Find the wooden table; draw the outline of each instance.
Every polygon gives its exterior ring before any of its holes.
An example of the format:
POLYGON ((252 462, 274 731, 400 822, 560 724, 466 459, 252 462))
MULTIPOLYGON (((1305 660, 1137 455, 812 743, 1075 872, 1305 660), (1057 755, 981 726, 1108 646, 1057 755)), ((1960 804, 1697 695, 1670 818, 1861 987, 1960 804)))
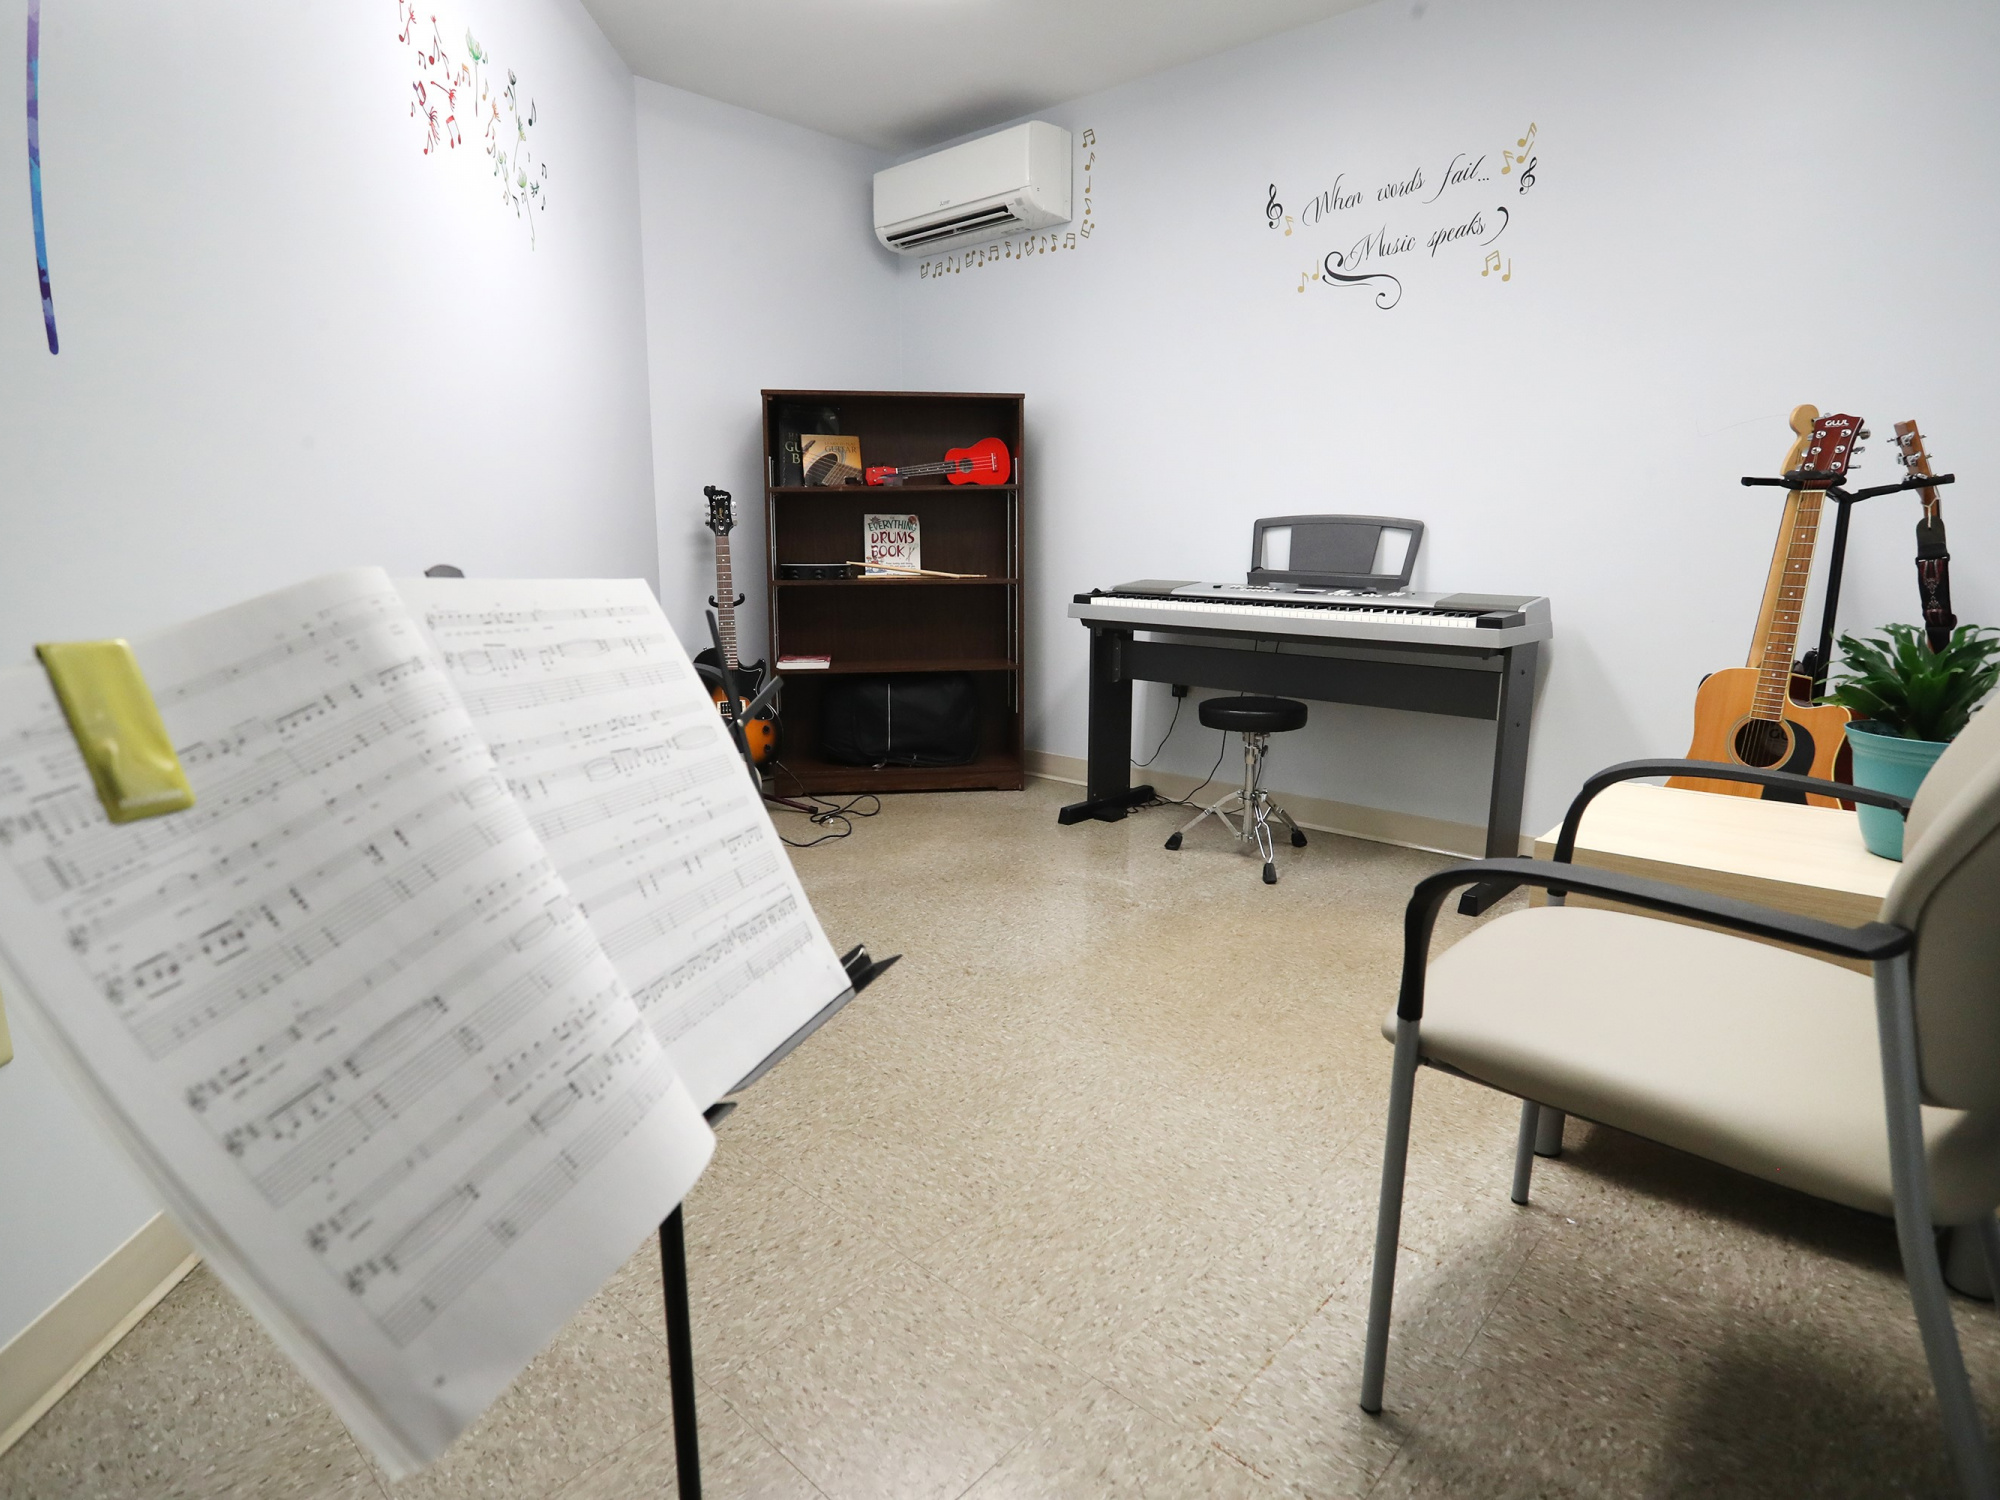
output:
MULTIPOLYGON (((1853 811, 1625 782, 1609 786, 1590 803, 1579 830, 1574 862, 1693 887, 1845 925, 1858 925, 1878 918, 1882 899, 1902 865, 1867 852, 1853 811)), ((1553 858, 1559 826, 1535 842, 1536 858, 1553 858)), ((1572 894, 1573 904, 1611 906, 1619 904, 1572 894)), ((1829 960, 1869 973, 1864 961, 1829 960)), ((1537 890, 1530 900, 1543 903, 1546 894, 1537 890)))

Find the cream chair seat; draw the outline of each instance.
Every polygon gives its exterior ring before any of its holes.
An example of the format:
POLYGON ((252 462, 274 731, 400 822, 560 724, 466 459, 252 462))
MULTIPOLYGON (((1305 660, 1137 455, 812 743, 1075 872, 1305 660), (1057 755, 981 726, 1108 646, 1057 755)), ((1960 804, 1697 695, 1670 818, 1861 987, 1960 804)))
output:
MULTIPOLYGON (((1634 1133, 1792 1188, 1888 1218, 1894 1210, 1873 980, 1808 956, 1705 929, 1602 909, 1546 905, 1477 929, 1430 963, 1422 1024, 1422 1058, 1510 1093, 1634 1133)), ((2000 1200, 2000 1114, 1926 1106, 1922 1109, 1935 1224, 1974 1224, 2000 1200)), ((1396 1018, 1392 1011, 1382 1029, 1393 1042, 1396 1018)))
POLYGON ((2000 1281, 2000 865, 2000 710, 1987 709, 1942 754, 1912 802, 1844 786, 1840 795, 1906 811, 1904 864, 1884 900, 1881 921, 1849 928, 1716 895, 1568 863, 1589 800, 1606 785, 1635 776, 1684 773, 1749 782, 1794 795, 1837 786, 1785 773, 1695 762, 1632 762, 1597 774, 1571 804, 1553 861, 1489 859, 1456 866, 1420 880, 1406 910, 1401 988, 1387 1031, 1395 1045, 1360 1405, 1381 1412, 1403 1192, 1417 1076, 1424 1065, 1447 1069, 1522 1099, 1512 1198, 1526 1203, 1542 1112, 1574 1112, 1857 1208, 1891 1215, 1953 1465, 1965 1496, 2000 1500, 2000 1483, 1964 1365, 1936 1252, 1939 1226, 1973 1224, 1995 1287, 2000 1281), (1551 906, 1501 915, 1430 962, 1431 934, 1446 899, 1464 886, 1494 882, 1547 888, 1551 906), (1570 890, 1706 925, 1683 926, 1625 912, 1563 906, 1570 890), (1870 964, 1872 979, 1797 952, 1746 941, 1733 931, 1870 964))

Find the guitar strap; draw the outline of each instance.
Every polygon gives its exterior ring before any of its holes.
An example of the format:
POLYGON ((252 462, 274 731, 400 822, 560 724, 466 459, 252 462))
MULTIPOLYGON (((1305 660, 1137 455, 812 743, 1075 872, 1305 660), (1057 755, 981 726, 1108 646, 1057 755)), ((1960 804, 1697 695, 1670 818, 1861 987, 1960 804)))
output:
POLYGON ((1917 553, 1915 558, 1926 635, 1932 652, 1942 652, 1948 644, 1957 621, 1951 607, 1948 551, 1941 511, 1934 515, 1928 513, 1919 520, 1916 529, 1917 553))

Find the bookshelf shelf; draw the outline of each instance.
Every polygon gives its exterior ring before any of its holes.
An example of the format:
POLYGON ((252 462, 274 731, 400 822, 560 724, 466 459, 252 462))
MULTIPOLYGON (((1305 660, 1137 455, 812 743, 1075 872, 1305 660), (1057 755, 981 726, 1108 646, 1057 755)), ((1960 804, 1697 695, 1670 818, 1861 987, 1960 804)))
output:
POLYGON ((1023 744, 1023 397, 1017 394, 765 390, 763 396, 771 657, 830 655, 832 667, 785 672, 778 790, 811 793, 1021 788, 1025 779, 1023 744), (828 679, 849 675, 970 672, 980 707, 981 750, 971 763, 945 767, 853 767, 827 761, 820 756, 820 711, 828 679), (998 436, 1014 457, 1016 482, 999 486, 921 482, 897 486, 808 486, 787 482, 785 446, 791 433, 830 431, 859 437, 863 465, 905 466, 939 461, 947 450, 998 436), (865 513, 906 512, 919 516, 923 566, 948 572, 986 574, 978 578, 779 580, 777 564, 859 558, 865 513), (838 427, 818 426, 831 413, 838 427))
MULTIPOLYGON (((1016 663, 1007 658, 955 658, 946 660, 905 657, 901 658, 860 658, 849 660, 835 659, 830 666, 800 669, 775 668, 789 680, 845 674, 880 674, 948 671, 991 672, 1010 672, 1018 670, 1016 663)), ((789 724, 791 716, 788 712, 786 718, 789 724)))
POLYGON ((768 492, 774 495, 801 497, 840 497, 867 496, 879 502, 914 493, 929 495, 948 495, 966 498, 1013 495, 1019 492, 1019 485, 988 486, 984 485, 953 485, 948 482, 914 483, 899 486, 836 485, 832 486, 767 486, 768 492))
POLYGON ((1021 580, 1015 577, 998 576, 983 578, 951 579, 915 577, 904 579, 776 579, 774 586, 783 589, 806 588, 847 588, 860 587, 874 589, 886 586, 903 587, 980 587, 1017 586, 1021 580))

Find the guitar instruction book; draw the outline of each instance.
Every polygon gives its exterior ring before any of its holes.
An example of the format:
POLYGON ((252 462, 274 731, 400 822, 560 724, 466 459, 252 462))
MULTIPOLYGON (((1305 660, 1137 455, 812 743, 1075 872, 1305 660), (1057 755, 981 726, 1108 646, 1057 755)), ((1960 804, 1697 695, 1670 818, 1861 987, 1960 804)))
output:
POLYGON ((801 440, 802 483, 807 486, 836 486, 860 482, 863 476, 859 436, 828 434, 803 434, 801 440))
POLYGON ((847 981, 702 684, 644 581, 409 581, 362 569, 321 578, 132 642, 196 799, 185 812, 112 825, 42 669, 0 671, 0 981, 53 1059, 155 1187, 191 1241, 393 1475, 427 1464, 487 1408, 689 1191, 714 1148, 702 1111, 847 991, 847 981))

